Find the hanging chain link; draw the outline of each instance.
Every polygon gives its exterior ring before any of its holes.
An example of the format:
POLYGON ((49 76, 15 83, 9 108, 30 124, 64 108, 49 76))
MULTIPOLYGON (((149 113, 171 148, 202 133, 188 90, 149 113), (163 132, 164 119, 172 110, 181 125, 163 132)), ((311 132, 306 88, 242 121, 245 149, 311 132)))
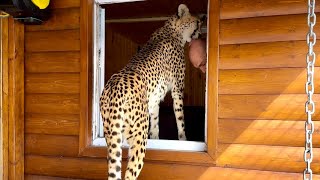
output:
POLYGON ((307 115, 307 119, 305 123, 305 139, 306 137, 305 143, 304 160, 306 163, 306 167, 303 173, 303 179, 306 180, 312 180, 312 176, 311 163, 313 158, 312 141, 312 135, 314 131, 314 124, 312 120, 312 115, 314 114, 315 110, 315 104, 312 98, 312 97, 314 93, 314 67, 316 58, 316 54, 313 50, 313 48, 316 43, 316 35, 313 29, 316 23, 315 4, 315 0, 308 0, 308 21, 309 31, 307 35, 308 52, 306 56, 307 70, 307 81, 305 85, 305 89, 308 97, 307 101, 305 105, 305 110, 307 115))

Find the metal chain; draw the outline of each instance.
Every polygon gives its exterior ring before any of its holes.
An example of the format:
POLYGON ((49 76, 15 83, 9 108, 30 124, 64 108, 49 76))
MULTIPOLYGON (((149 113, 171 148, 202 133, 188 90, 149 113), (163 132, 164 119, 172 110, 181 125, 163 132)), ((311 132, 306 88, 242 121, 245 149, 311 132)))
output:
POLYGON ((305 110, 307 115, 307 119, 305 123, 305 139, 306 137, 305 143, 304 160, 306 163, 306 167, 303 173, 303 179, 306 180, 312 180, 312 176, 311 163, 313 158, 312 141, 312 135, 314 131, 314 124, 312 120, 312 115, 314 114, 315 110, 315 104, 312 98, 312 97, 314 93, 314 67, 316 58, 316 54, 313 50, 313 48, 316 43, 316 35, 313 29, 316 23, 315 4, 315 0, 308 0, 308 21, 309 31, 307 35, 308 52, 306 56, 307 70, 307 81, 305 85, 305 89, 308 97, 307 101, 305 105, 305 110))

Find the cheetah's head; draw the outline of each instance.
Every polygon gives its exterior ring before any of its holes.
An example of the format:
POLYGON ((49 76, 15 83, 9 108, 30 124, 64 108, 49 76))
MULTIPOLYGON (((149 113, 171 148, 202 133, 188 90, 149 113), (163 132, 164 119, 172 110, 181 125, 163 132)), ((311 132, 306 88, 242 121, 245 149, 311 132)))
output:
POLYGON ((202 20, 198 17, 191 15, 188 8, 185 4, 180 4, 178 8, 178 12, 176 17, 171 20, 171 23, 177 32, 181 33, 183 39, 183 43, 188 42, 189 42, 193 39, 197 39, 201 33, 201 30, 202 20))

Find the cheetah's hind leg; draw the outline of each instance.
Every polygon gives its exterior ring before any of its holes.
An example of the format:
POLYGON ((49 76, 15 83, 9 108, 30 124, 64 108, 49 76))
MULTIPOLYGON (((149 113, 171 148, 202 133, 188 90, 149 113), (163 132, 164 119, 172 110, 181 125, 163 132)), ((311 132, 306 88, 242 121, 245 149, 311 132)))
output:
POLYGON ((138 118, 133 116, 131 120, 136 120, 135 121, 132 128, 131 126, 131 132, 132 133, 127 136, 127 141, 129 144, 129 152, 128 163, 125 175, 125 179, 128 180, 136 180, 142 170, 144 157, 145 157, 146 147, 148 135, 149 121, 149 117, 147 111, 147 104, 141 103, 136 104, 139 106, 140 104, 141 109, 139 110, 135 109, 138 111, 138 118))
POLYGON ((121 180, 121 173, 122 151, 122 134, 121 134, 123 123, 122 118, 120 114, 118 109, 116 110, 112 107, 109 112, 103 113, 101 113, 103 118, 104 124, 104 133, 107 144, 108 154, 108 180, 121 180), (116 112, 117 111, 116 115, 114 112, 116 112))

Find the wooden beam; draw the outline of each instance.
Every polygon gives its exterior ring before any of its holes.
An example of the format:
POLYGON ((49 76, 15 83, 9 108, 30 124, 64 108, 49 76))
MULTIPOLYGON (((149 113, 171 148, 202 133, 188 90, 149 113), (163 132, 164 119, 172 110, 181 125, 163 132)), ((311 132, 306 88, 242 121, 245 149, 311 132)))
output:
POLYGON ((41 175, 51 176, 66 177, 73 178, 96 179, 102 179, 107 177, 107 159, 85 158, 74 158, 66 157, 62 158, 58 157, 43 156, 31 155, 26 155, 25 158, 26 174, 41 175))
POLYGON ((79 94, 26 94, 25 99, 26 97, 26 105, 25 105, 27 114, 28 113, 39 113, 58 114, 79 114, 80 110, 79 105, 79 94))
MULTIPOLYGON (((308 28, 305 14, 301 14, 297 15, 291 15, 277 16, 261 17, 238 19, 222 20, 220 26, 220 45, 231 44, 255 43, 262 42, 288 41, 301 40, 306 40, 306 33, 308 32, 308 28)), ((315 29, 315 34, 320 34, 320 29, 315 29)), ((317 24, 320 24, 320 20, 317 18, 317 24)))
POLYGON ((77 114, 55 114, 33 113, 26 113, 25 118, 25 133, 45 134, 60 135, 79 135, 79 115, 77 114))
POLYGON ((63 73, 80 72, 80 53, 79 51, 76 51, 72 52, 50 52, 30 53, 26 53, 25 58, 26 58, 25 67, 26 73, 59 73, 57 72, 63 73))
POLYGON ((1 20, 0 18, 1 26, 1 30, 0 28, 1 34, 1 39, 0 37, 1 43, 1 51, 0 55, 1 60, 0 65, 1 71, 0 69, 1 75, 0 74, 1 90, 1 125, 1 131, 0 129, 1 135, 1 140, 0 138, 1 146, 1 151, 0 155, 1 155, 0 159, 1 165, 0 176, 1 174, 1 179, 8 179, 9 173, 9 167, 8 163, 9 163, 8 157, 9 145, 9 125, 8 127, 9 121, 9 104, 8 100, 9 90, 8 86, 9 76, 8 68, 9 58, 9 51, 8 47, 9 43, 8 41, 9 37, 8 25, 8 18, 2 18, 1 20))
POLYGON ((75 94, 79 94, 80 90, 80 77, 79 73, 33 73, 31 74, 27 73, 25 77, 25 78, 26 93, 56 93, 75 94))
POLYGON ((26 134, 25 139, 25 154, 44 155, 49 156, 70 157, 77 157, 78 155, 79 143, 78 136, 72 136, 52 135, 30 134, 26 134))
MULTIPOLYGON (((302 174, 301 170, 303 170, 306 166, 304 161, 303 156, 304 147, 275 146, 255 145, 233 144, 219 144, 218 153, 217 166, 222 167, 226 167, 246 169, 251 169, 271 171, 291 172, 298 173, 302 174)), ((314 157, 312 163, 312 170, 314 174, 320 174, 320 148, 313 148, 314 157)))
POLYGON ((218 128, 218 72, 219 66, 218 68, 219 56, 219 34, 220 16, 219 18, 220 10, 220 0, 211 0, 209 3, 209 23, 208 28, 209 26, 208 56, 208 68, 207 81, 208 87, 207 96, 207 109, 210 109, 210 111, 207 111, 207 140, 206 140, 208 148, 208 153, 214 160, 216 157, 217 140, 218 128))
MULTIPOLYGON (((191 165, 176 164, 164 163, 146 162, 139 179, 144 180, 153 180, 166 179, 170 180, 174 179, 181 180, 200 180, 223 179, 231 180, 240 179, 247 179, 251 180, 260 179, 280 179, 289 180, 302 178, 302 172, 296 173, 275 172, 232 168, 222 167, 214 167, 191 165)), ((45 156, 26 155, 26 173, 29 174, 75 178, 98 179, 107 179, 107 160, 103 159, 85 158, 64 158, 45 156)), ((314 175, 314 179, 320 178, 320 175, 314 175)), ((258 159, 263 159, 263 155, 258 159)))
MULTIPOLYGON (((273 68, 271 69, 253 69, 245 70, 247 69, 239 70, 219 70, 219 94, 305 94, 306 72, 306 68, 273 68)), ((315 76, 314 83, 315 81, 315 87, 320 87, 320 76, 315 76)), ((320 74, 320 68, 316 66, 315 70, 315 74, 320 74)), ((320 89, 315 88, 315 94, 320 93, 320 89)))
MULTIPOLYGON (((220 56, 219 69, 244 69, 267 68, 275 68, 288 67, 286 68, 295 67, 301 67, 305 68, 306 64, 305 60, 307 51, 308 51, 306 41, 286 41, 282 42, 274 42, 260 43, 244 44, 240 44, 224 45, 220 46, 220 56)), ((320 54, 320 46, 314 46, 314 50, 316 54, 320 54)), ((320 66, 320 61, 316 61, 315 66, 320 66)))
MULTIPOLYGON (((250 120, 228 119, 219 119, 219 133, 218 137, 219 143, 232 144, 244 144, 261 145, 280 146, 305 147, 305 121, 274 120, 250 120)), ((320 148, 320 133, 313 133, 313 148, 320 148)), ((315 121, 315 132, 320 132, 320 121, 315 121)))
POLYGON ((25 48, 26 52, 43 52, 64 51, 79 51, 80 49, 80 33, 78 29, 74 29, 76 30, 68 30, 46 31, 40 31, 36 33, 32 32, 26 32, 25 35, 25 48))
POLYGON ((8 73, 8 82, 7 80, 8 86, 7 98, 8 112, 8 162, 8 179, 23 179, 24 175, 24 25, 17 22, 12 19, 14 18, 9 18, 8 28, 9 34, 9 44, 8 49, 9 51, 8 68, 6 73, 8 73))
POLYGON ((82 156, 91 144, 92 140, 92 123, 91 119, 92 109, 91 111, 92 103, 91 97, 92 91, 92 76, 93 72, 92 68, 93 48, 93 42, 92 38, 93 34, 93 12, 94 0, 89 0, 85 1, 81 1, 80 10, 80 37, 81 35, 80 47, 81 51, 80 52, 81 56, 80 71, 80 113, 79 148, 79 154, 82 156))
POLYGON ((54 176, 56 177, 51 176, 47 176, 35 175, 27 175, 29 174, 25 175, 25 180, 86 180, 84 179, 79 179, 69 178, 65 178, 54 176))
MULTIPOLYGON (((230 119, 259 119, 282 120, 306 120, 305 107, 305 103, 308 97, 304 94, 280 94, 278 95, 219 95, 219 118, 230 119)), ((315 103, 320 102, 320 94, 314 94, 313 99, 315 103)), ((315 112, 313 119, 316 120, 320 120, 320 112, 315 112)))
MULTIPOLYGON (((307 0, 296 0, 292 1, 288 0, 271 0, 263 1, 241 0, 223 0, 221 3, 221 18, 224 19, 245 18, 249 17, 266 16, 284 15, 293 14, 302 14, 307 13, 307 0)), ((318 12, 320 11, 320 4, 316 3, 315 11, 318 12)))

